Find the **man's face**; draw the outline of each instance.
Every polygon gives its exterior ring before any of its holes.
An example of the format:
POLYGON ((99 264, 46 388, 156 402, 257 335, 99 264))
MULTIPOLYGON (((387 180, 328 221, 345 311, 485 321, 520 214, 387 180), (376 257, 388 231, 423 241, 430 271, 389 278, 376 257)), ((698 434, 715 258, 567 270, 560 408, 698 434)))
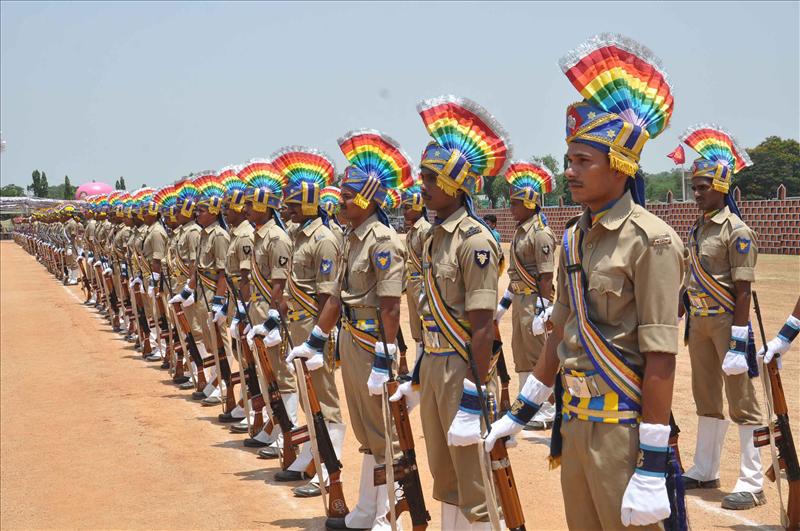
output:
POLYGON ((523 222, 533 215, 534 211, 531 210, 525 207, 523 201, 519 199, 510 199, 509 211, 514 219, 517 223, 523 222))
POLYGON ((404 205, 403 208, 404 226, 406 230, 412 228, 415 223, 422 217, 422 211, 414 210, 410 205, 404 205))
POLYGON ((421 172, 422 186, 422 194, 426 207, 435 210, 440 210, 446 208, 458 199, 448 195, 438 186, 436 173, 427 168, 422 168, 421 172))
POLYGON ((199 224, 203 227, 207 227, 214 223, 217 219, 217 215, 209 213, 208 206, 202 205, 197 207, 197 220, 199 224))
POLYGON ((565 172, 568 187, 575 202, 582 204, 593 204, 610 196, 609 191, 617 189, 622 181, 629 177, 619 172, 611 169, 608 155, 597 149, 578 142, 570 142, 567 153, 568 166, 565 172))
POLYGON ((370 215, 373 209, 369 207, 365 209, 360 208, 355 202, 358 193, 349 187, 342 187, 342 207, 340 213, 341 216, 348 224, 356 226, 365 220, 370 215))
POLYGON ((302 208, 300 203, 293 202, 285 204, 285 211, 289 220, 297 224, 301 224, 303 220, 302 208))
POLYGON ((704 177, 693 177, 691 186, 696 204, 701 211, 708 211, 720 208, 724 201, 724 194, 712 188, 712 179, 704 177))
POLYGON ((238 226, 244 219, 244 213, 235 210, 229 206, 224 207, 224 214, 226 219, 230 224, 234 226, 238 226))

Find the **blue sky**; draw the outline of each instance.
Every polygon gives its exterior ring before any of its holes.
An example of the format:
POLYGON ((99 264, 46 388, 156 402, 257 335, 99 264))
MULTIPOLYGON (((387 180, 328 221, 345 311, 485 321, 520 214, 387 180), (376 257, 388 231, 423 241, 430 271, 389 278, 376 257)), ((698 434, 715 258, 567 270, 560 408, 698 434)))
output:
POLYGON ((670 129, 646 145, 642 164, 647 171, 661 171, 672 165, 665 155, 676 146, 679 133, 696 122, 716 122, 731 130, 745 146, 752 147, 769 135, 798 138, 800 126, 800 3, 760 2, 579 3, 105 3, 0 3, 0 127, 8 148, 0 156, 0 181, 28 185, 32 169, 46 170, 51 185, 59 183, 67 173, 74 185, 94 179, 111 183, 122 174, 130 187, 163 185, 186 173, 267 156, 282 145, 297 144, 319 147, 333 156, 339 170, 345 165, 335 139, 352 129, 364 127, 380 129, 398 140, 416 158, 429 139, 414 108, 419 100, 448 93, 471 97, 492 112, 509 132, 516 159, 552 153, 559 161, 564 150, 564 109, 580 97, 556 65, 560 56, 600 31, 620 32, 649 46, 660 58, 674 85, 675 109, 670 129))

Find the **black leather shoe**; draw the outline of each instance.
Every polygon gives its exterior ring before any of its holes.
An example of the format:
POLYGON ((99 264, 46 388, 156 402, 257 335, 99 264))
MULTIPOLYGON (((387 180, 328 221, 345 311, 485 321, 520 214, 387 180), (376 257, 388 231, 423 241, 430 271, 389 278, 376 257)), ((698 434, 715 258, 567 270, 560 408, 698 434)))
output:
POLYGON ((176 376, 172 378, 173 383, 177 385, 183 384, 190 381, 190 377, 183 375, 185 376, 179 376, 181 377, 176 376))
POLYGON ((737 492, 729 494, 722 499, 721 506, 723 509, 736 510, 747 510, 766 503, 766 498, 763 490, 755 493, 747 492, 737 492))
POLYGON ((712 480, 708 481, 701 481, 684 475, 682 478, 685 490, 700 489, 716 489, 720 487, 720 483, 719 479, 712 480))
MULTIPOLYGON (((266 459, 275 459, 280 457, 280 450, 275 446, 267 446, 258 452, 258 457, 266 459)), ((247 442, 245 440, 245 445, 247 442)))
POLYGON ((274 479, 279 482, 287 482, 300 481, 304 479, 310 479, 310 476, 302 472, 287 470, 283 470, 276 473, 274 479))
POLYGON ((343 530, 357 530, 370 529, 368 528, 353 528, 346 525, 344 517, 337 517, 335 518, 327 518, 325 524, 326 529, 343 530))
POLYGON ((268 446, 268 444, 252 438, 248 438, 243 441, 244 446, 250 448, 263 448, 267 446, 268 446))
POLYGON ((238 422, 242 421, 244 417, 234 417, 229 413, 218 414, 218 421, 220 422, 227 423, 238 422))
POLYGON ((164 360, 161 365, 160 368, 163 369, 169 369, 170 367, 170 362, 166 360, 164 360))
POLYGON ((206 397, 205 393, 201 391, 194 391, 191 396, 193 400, 197 400, 199 401, 205 399, 206 397))
POLYGON ((298 497, 307 498, 320 496, 321 492, 320 487, 312 483, 308 483, 308 484, 293 488, 292 490, 294 494, 298 497))

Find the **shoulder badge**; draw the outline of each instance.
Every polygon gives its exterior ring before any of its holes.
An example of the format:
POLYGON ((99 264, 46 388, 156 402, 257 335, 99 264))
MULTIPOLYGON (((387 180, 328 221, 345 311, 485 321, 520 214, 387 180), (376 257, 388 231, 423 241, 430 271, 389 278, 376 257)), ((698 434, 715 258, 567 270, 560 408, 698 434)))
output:
POLYGON ((549 245, 544 245, 542 248, 543 255, 544 254, 548 256, 551 250, 549 245))
POLYGON ((475 262, 479 267, 484 268, 489 263, 490 257, 490 251, 487 249, 480 250, 474 250, 474 256, 475 262))
POLYGON ((383 251, 375 253, 374 257, 376 266, 381 270, 386 270, 390 267, 391 263, 391 253, 388 251, 383 251))
POLYGON ((481 229, 478 227, 471 227, 471 228, 467 230, 464 236, 464 238, 468 238, 470 237, 481 233, 481 229))
POLYGON ((741 254, 746 254, 749 252, 751 245, 751 240, 743 237, 737 238, 736 247, 737 251, 741 254))
POLYGON ((288 261, 288 257, 284 256, 279 256, 278 263, 279 266, 282 267, 287 265, 288 261))
POLYGON ((657 249, 667 247, 671 244, 671 236, 663 236, 661 237, 655 238, 651 240, 651 245, 657 249))
POLYGON ((321 261, 320 268, 320 272, 323 274, 330 274, 332 270, 332 266, 333 264, 332 260, 328 259, 324 259, 321 261))
POLYGON ((247 245, 244 245, 242 248, 243 252, 245 255, 249 255, 251 251, 251 246, 247 245))

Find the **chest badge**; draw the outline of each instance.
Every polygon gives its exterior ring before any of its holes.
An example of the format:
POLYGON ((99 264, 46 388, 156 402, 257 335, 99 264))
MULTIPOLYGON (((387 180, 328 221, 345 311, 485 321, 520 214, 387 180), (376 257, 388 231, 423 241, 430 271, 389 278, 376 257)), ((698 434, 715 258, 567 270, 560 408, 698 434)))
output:
POLYGON ((383 251, 375 253, 375 263, 379 270, 386 270, 390 267, 391 263, 391 255, 389 251, 383 251))
POLYGON ((736 246, 737 250, 740 254, 746 254, 749 252, 751 245, 751 240, 743 237, 738 237, 736 246))
POLYGON ((479 267, 483 268, 487 266, 489 262, 490 258, 490 254, 489 250, 475 250, 474 255, 475 262, 479 267))
POLYGON ((321 262, 320 267, 320 271, 321 273, 326 275, 331 273, 333 264, 332 260, 328 259, 323 259, 321 262))
POLYGON ((245 255, 249 255, 251 252, 251 246, 247 245, 246 245, 242 247, 243 252, 245 255))

